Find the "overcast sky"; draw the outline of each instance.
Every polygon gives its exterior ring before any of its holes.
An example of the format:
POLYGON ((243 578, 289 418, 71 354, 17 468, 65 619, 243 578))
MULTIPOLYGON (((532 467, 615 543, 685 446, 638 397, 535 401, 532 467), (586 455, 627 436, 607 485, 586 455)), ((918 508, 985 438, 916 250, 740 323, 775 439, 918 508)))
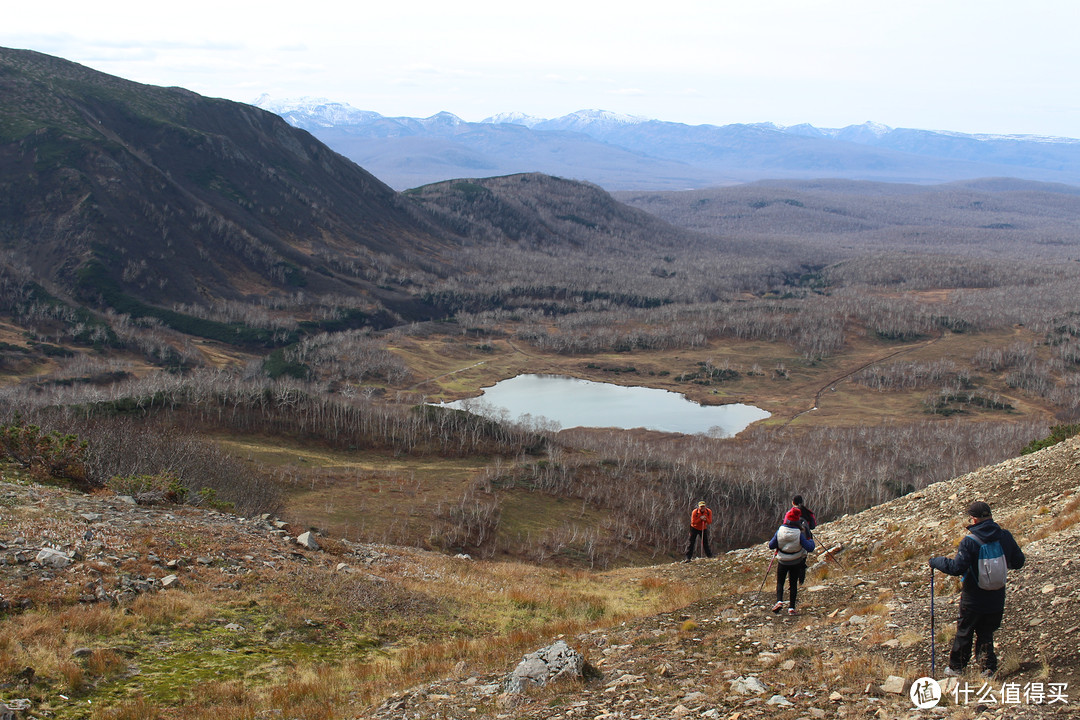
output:
POLYGON ((891 126, 979 133, 1020 133, 1080 137, 1080 3, 1075 0, 696 0, 492 2, 370 2, 200 0, 172 3, 49 0, 7 7, 0 22, 0 46, 39 50, 141 83, 184 87, 204 95, 250 102, 265 92, 275 98, 322 97, 392 116, 427 117, 444 109, 472 122, 509 110, 551 119, 581 109, 599 109, 691 124, 761 122, 839 127, 871 120, 891 126))

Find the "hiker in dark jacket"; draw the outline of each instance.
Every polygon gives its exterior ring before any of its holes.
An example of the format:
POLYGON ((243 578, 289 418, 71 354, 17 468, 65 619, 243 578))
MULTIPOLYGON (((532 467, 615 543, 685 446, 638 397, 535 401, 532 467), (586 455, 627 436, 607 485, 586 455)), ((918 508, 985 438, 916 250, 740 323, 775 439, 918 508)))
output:
POLYGON ((800 509, 801 519, 800 523, 803 533, 808 537, 812 538, 812 532, 815 528, 817 524, 816 516, 805 504, 802 495, 795 495, 792 500, 792 507, 800 509))
POLYGON ((790 583, 788 615, 796 615, 798 584, 805 579, 807 553, 815 549, 815 541, 803 533, 801 527, 801 510, 793 506, 786 514, 783 523, 768 543, 769 548, 777 551, 776 555, 777 563, 776 602, 771 611, 778 614, 784 605, 783 595, 785 579, 790 583))
MULTIPOLYGON (((958 622, 945 675, 958 676, 965 668, 971 658, 973 639, 976 659, 982 664, 984 676, 992 676, 997 671, 997 658, 994 647, 993 634, 1001 625, 1005 604, 1004 569, 1000 573, 1000 587, 996 589, 985 589, 979 585, 980 559, 980 549, 996 541, 1000 547, 1007 569, 1021 569, 1025 562, 1025 556, 1010 533, 994 522, 989 504, 979 501, 971 504, 967 511, 972 523, 966 528, 970 533, 961 540, 955 558, 931 557, 929 563, 931 567, 950 575, 963 577, 958 622)), ((982 585, 996 584, 984 580, 982 585)))

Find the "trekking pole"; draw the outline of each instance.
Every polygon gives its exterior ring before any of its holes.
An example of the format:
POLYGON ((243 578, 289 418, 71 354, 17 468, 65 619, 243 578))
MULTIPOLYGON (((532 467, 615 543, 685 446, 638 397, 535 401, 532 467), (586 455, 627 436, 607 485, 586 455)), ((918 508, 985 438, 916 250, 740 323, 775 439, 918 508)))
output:
POLYGON ((931 677, 936 677, 936 657, 935 634, 934 593, 935 595, 934 580, 934 568, 931 566, 930 573, 930 623, 931 645, 931 677))
POLYGON ((776 558, 776 554, 775 552, 771 559, 766 572, 763 577, 761 585, 759 588, 759 593, 763 590, 765 582, 770 574, 772 565, 776 558))
POLYGON ((705 530, 702 530, 699 536, 699 557, 703 558, 705 557, 704 548, 704 534, 705 530))

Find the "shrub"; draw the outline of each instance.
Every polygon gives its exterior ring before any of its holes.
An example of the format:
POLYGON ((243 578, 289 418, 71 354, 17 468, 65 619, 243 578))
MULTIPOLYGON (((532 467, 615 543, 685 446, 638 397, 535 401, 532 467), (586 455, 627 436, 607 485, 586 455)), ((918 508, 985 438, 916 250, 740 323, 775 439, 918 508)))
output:
POLYGON ((115 476, 106 481, 105 486, 120 495, 129 495, 144 503, 164 502, 183 503, 188 493, 188 489, 184 486, 178 476, 170 471, 166 471, 158 474, 145 474, 130 476, 115 476))
POLYGON ((201 506, 224 512, 232 512, 235 508, 235 504, 231 502, 219 500, 215 489, 208 487, 204 487, 196 493, 198 499, 192 503, 197 506, 201 506))
POLYGON ((0 458, 5 458, 30 471, 32 475, 39 479, 59 478, 72 480, 81 483, 86 481, 85 457, 87 444, 74 435, 57 432, 46 433, 39 426, 25 423, 17 413, 12 423, 0 427, 0 458))
POLYGON ((1041 439, 1033 440, 1021 450, 1021 454, 1029 454, 1061 442, 1080 433, 1080 423, 1051 426, 1049 437, 1041 439))

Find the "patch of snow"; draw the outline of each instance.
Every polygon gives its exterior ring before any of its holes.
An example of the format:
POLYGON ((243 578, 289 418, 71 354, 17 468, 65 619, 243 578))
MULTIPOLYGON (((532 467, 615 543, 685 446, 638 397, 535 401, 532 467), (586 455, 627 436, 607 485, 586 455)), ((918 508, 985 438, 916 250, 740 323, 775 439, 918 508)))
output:
POLYGON ((281 116, 293 125, 330 127, 362 124, 382 117, 379 113, 361 110, 345 103, 331 101, 325 98, 313 97, 305 97, 289 99, 275 99, 264 93, 251 104, 281 116))
POLYGON ((649 122, 649 118, 611 112, 604 110, 580 110, 557 119, 559 121, 564 121, 578 125, 593 125, 597 124, 610 125, 634 125, 649 122))
POLYGON ((547 120, 519 112, 503 112, 480 121, 485 124, 510 124, 519 125, 531 128, 538 124, 547 120))

